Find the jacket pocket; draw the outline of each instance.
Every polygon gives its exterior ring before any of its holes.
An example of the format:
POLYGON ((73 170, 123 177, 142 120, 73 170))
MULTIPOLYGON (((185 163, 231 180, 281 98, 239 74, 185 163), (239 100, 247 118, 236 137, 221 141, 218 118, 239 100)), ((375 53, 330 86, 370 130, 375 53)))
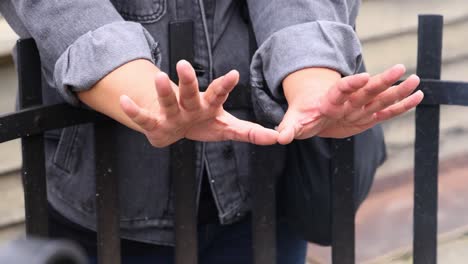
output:
POLYGON ((167 0, 111 0, 114 6, 124 19, 139 22, 144 24, 157 22, 166 13, 167 5, 167 0))
POLYGON ((69 127, 62 129, 57 147, 53 159, 53 164, 58 168, 62 170, 67 173, 71 172, 74 165, 74 160, 77 160, 72 155, 75 144, 76 139, 79 131, 79 126, 72 126, 74 127, 69 127))

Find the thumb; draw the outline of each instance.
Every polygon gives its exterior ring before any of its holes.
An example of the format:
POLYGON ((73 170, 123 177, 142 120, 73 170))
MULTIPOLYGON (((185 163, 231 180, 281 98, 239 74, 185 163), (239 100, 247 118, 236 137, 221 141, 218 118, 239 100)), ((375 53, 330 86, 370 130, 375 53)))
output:
POLYGON ((299 119, 299 113, 296 111, 289 108, 283 118, 277 129, 279 133, 278 139, 278 143, 284 145, 291 143, 296 137, 300 130, 300 125, 298 121, 299 119))

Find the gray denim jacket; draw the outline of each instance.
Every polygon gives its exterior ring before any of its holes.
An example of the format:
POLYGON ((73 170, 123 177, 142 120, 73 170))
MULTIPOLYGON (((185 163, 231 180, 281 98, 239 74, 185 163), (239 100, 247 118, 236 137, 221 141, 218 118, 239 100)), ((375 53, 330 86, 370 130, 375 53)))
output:
MULTIPOLYGON (((0 11, 16 32, 23 38, 33 37, 37 42, 43 66, 43 91, 46 103, 68 102, 74 105, 80 105, 75 93, 89 88, 112 70, 132 60, 140 58, 152 61, 164 71, 168 72, 168 23, 182 16, 195 20, 195 64, 206 71, 199 78, 200 86, 206 86, 214 78, 236 68, 241 74, 241 83, 251 84, 254 109, 241 109, 231 112, 238 117, 270 125, 278 124, 285 112, 277 102, 283 99, 281 82, 288 74, 305 67, 326 67, 338 70, 344 75, 354 74, 360 63, 360 44, 353 30, 360 0, 248 0, 252 24, 259 47, 250 64, 248 28, 241 16, 239 1, 233 0, 65 0, 55 1, 1 0, 0 11)), ((140 241, 168 245, 173 245, 173 197, 169 172, 168 148, 157 149, 151 146, 142 135, 120 125, 116 130, 118 150, 117 155, 121 197, 121 227, 123 237, 140 241)), ((59 211, 72 221, 95 230, 95 204, 93 130, 89 124, 47 132, 46 139, 49 202, 59 211)), ((249 211, 251 198, 250 181, 253 176, 249 164, 259 155, 268 155, 271 161, 262 172, 274 177, 280 176, 284 168, 284 146, 256 147, 249 144, 228 141, 197 144, 197 182, 201 182, 202 169, 206 168, 217 207, 220 223, 227 224, 234 222, 249 211)))

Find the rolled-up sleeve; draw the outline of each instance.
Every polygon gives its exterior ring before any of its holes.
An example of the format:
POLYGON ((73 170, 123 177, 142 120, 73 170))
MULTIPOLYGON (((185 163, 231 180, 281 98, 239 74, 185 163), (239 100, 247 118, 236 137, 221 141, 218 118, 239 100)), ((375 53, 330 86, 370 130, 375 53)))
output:
POLYGON ((78 104, 79 102, 76 97, 75 92, 89 89, 91 87, 103 77, 116 68, 130 61, 137 59, 146 59, 150 60, 154 63, 159 64, 160 58, 159 48, 157 44, 150 35, 140 24, 131 22, 115 22, 103 26, 80 37, 65 50, 55 63, 54 76, 56 86, 63 97, 71 104, 78 104))
POLYGON ((310 67, 324 67, 336 70, 343 75, 349 75, 356 72, 361 62, 361 47, 360 42, 355 33, 353 27, 359 6, 359 1, 353 0, 334 1, 330 0, 293 0, 289 1, 275 0, 248 0, 252 24, 259 47, 253 57, 251 67, 251 83, 253 87, 254 100, 258 106, 262 108, 270 123, 278 123, 282 118, 283 111, 278 108, 278 101, 284 100, 281 84, 284 78, 295 71, 310 67))
POLYGON ((35 39, 41 56, 41 60, 48 82, 52 82, 51 86, 56 87, 65 100, 72 104, 79 104, 75 92, 89 89, 99 80, 119 66, 136 59, 147 59, 159 64, 160 55, 157 42, 150 35, 140 24, 125 21, 115 9, 111 2, 107 0, 78 0, 43 1, 11 0, 0 3, 0 9, 7 20, 15 31, 19 32, 21 38, 30 37, 35 39))

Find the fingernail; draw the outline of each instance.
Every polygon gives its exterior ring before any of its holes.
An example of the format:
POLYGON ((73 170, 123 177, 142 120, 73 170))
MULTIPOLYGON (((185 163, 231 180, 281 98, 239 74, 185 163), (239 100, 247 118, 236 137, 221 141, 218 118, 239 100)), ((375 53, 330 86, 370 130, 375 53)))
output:
POLYGON ((401 71, 402 73, 406 72, 406 67, 402 64, 397 64, 393 66, 391 70, 394 71, 401 71))
POLYGON ((161 72, 156 73, 156 77, 159 78, 167 76, 168 75, 164 72, 160 71, 161 72))
POLYGON ((406 70, 406 66, 405 68, 404 64, 397 64, 393 66, 395 67, 393 68, 401 68, 405 70, 406 70))
POLYGON ((230 71, 223 75, 222 77, 224 78, 224 77, 234 73, 235 72, 237 71, 233 70, 230 70, 230 71))
POLYGON ((190 65, 190 63, 186 60, 180 60, 180 62, 179 60, 177 64, 181 65, 186 64, 190 65))
POLYGON ((362 77, 368 77, 371 75, 369 73, 365 72, 357 74, 357 76, 362 77))
POLYGON ((415 78, 419 80, 420 79, 418 75, 414 74, 411 74, 409 78, 415 78))

